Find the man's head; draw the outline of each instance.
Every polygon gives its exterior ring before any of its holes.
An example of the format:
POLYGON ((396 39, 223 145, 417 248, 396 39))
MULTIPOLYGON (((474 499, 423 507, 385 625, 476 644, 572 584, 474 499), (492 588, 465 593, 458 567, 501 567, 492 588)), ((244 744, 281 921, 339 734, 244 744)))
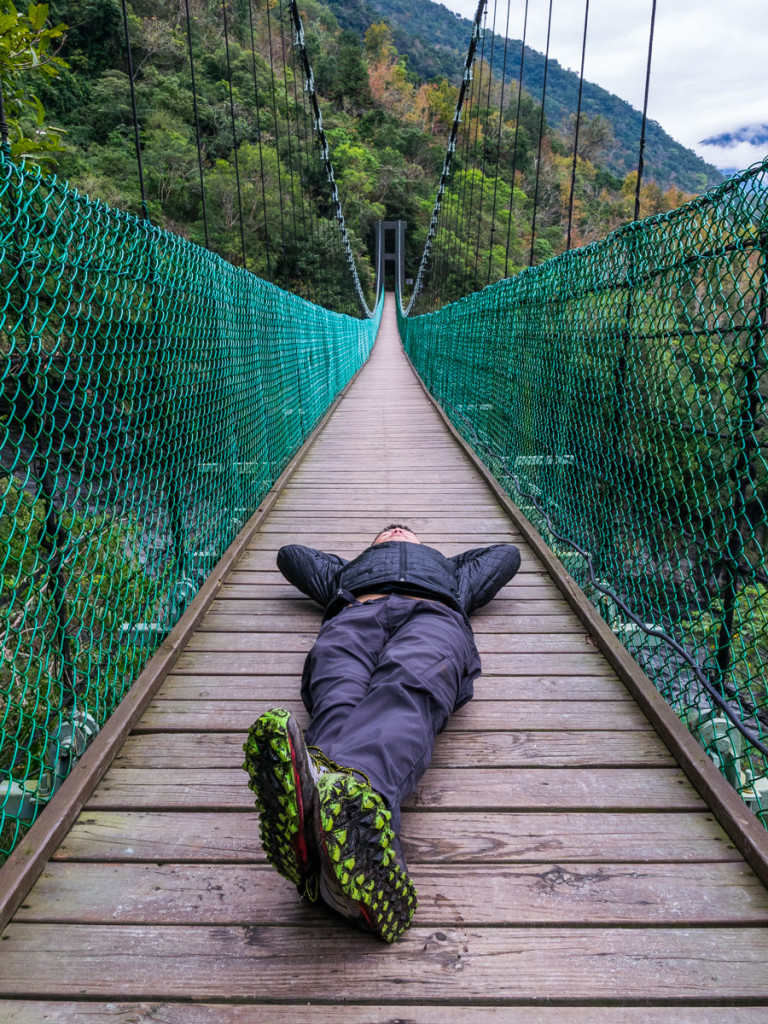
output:
POLYGON ((372 544, 373 546, 390 541, 400 541, 420 544, 421 542, 417 536, 405 525, 394 523, 387 526, 377 535, 372 544))

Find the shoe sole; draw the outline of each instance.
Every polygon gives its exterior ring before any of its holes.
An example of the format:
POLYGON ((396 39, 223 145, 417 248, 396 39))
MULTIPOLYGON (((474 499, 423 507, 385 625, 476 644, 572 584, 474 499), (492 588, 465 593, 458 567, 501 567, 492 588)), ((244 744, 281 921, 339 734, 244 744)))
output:
POLYGON ((333 881, 347 899, 355 904, 355 917, 338 907, 333 908, 388 942, 394 942, 410 924, 418 904, 416 890, 406 871, 398 862, 394 848, 395 834, 390 825, 391 815, 380 796, 354 776, 335 774, 322 775, 318 782, 319 833, 322 870, 331 873, 333 881))
POLYGON ((306 782, 303 787, 299 765, 301 753, 297 746, 303 742, 300 733, 292 739, 291 732, 299 729, 291 720, 290 711, 276 709, 262 715, 251 727, 244 745, 245 759, 243 766, 249 776, 249 787, 255 796, 260 818, 260 837, 267 860, 279 873, 304 892, 308 878, 316 870, 317 852, 311 839, 314 809, 310 789, 306 782))

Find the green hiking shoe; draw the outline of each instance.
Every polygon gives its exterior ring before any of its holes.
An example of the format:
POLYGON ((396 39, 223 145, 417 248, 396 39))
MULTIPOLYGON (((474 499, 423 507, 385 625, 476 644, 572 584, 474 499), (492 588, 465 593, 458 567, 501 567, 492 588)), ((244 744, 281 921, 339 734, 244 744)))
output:
POLYGON ((400 853, 397 838, 390 824, 391 816, 382 799, 371 787, 349 772, 330 772, 320 777, 317 784, 318 799, 316 812, 317 842, 320 858, 319 893, 327 905, 363 929, 371 931, 387 942, 394 942, 408 927, 418 904, 416 891, 400 853))
POLYGON ((243 766, 249 776, 249 787, 255 795, 260 818, 260 833, 262 845, 268 861, 281 875, 295 884, 299 892, 313 901, 317 900, 317 880, 319 861, 314 829, 317 770, 305 744, 301 729, 291 713, 283 709, 274 709, 263 714, 251 727, 244 745, 245 759, 243 766))

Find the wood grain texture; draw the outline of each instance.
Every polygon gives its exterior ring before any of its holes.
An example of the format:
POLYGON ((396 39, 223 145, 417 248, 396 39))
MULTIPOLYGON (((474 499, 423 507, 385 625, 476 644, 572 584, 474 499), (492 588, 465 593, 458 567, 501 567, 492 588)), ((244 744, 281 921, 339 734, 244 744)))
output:
MULTIPOLYGON (((415 866, 411 871, 420 896, 416 922, 420 926, 580 925, 586 919, 592 924, 649 925, 768 924, 768 893, 749 869, 734 863, 700 865, 694 879, 687 864, 559 864, 548 862, 522 865, 415 866)), ((289 926, 312 922, 316 909, 297 899, 296 888, 264 864, 103 864, 55 862, 50 863, 16 915, 16 921, 88 923, 264 925, 278 921, 289 926)), ((341 924, 329 911, 325 916, 329 924, 341 924)))
MULTIPOLYGON (((602 862, 685 862, 693 876, 701 863, 741 860, 727 836, 707 812, 584 813, 430 812, 404 811, 402 839, 408 863, 485 864, 536 862, 553 858, 560 864, 579 861, 602 862)), ((234 812, 99 811, 89 808, 82 813, 55 854, 54 860, 185 862, 265 862, 258 837, 258 820, 253 810, 234 812)))
MULTIPOLYGON (((485 700, 470 703, 453 716, 446 725, 445 734, 478 730, 505 729, 511 726, 517 729, 613 731, 617 729, 648 731, 650 725, 633 703, 613 701, 603 703, 584 701, 570 703, 566 701, 516 702, 485 700)), ((270 707, 283 707, 293 712, 304 727, 309 719, 299 700, 230 701, 226 700, 177 700, 172 697, 172 690, 166 690, 169 699, 157 699, 151 703, 137 727, 137 731, 239 731, 245 733, 255 719, 270 707)))
POLYGON ((534 540, 512 520, 428 403, 397 346, 390 304, 375 353, 217 591, 216 599, 0 942, 0 1002, 0 1020, 138 1024, 339 1024, 512 1024, 761 1024, 768 1013, 768 895, 679 769, 539 560, 534 540), (298 541, 353 556, 390 521, 405 522, 448 554, 500 540, 517 542, 523 553, 522 571, 473 621, 484 664, 474 700, 456 715, 438 738, 433 765, 403 810, 402 845, 422 899, 413 928, 391 948, 355 931, 330 911, 300 903, 295 890, 268 867, 259 841, 259 822, 241 765, 243 733, 267 706, 287 706, 307 723, 298 696, 299 676, 322 612, 283 581, 273 561, 280 544, 298 541))
MULTIPOLYGON (((703 802, 679 769, 516 769, 451 769, 431 768, 418 787, 402 805, 407 808, 539 810, 699 810, 705 808, 703 802)), ((214 773, 205 769, 135 769, 112 766, 88 801, 88 807, 96 809, 154 808, 158 809, 247 810, 254 805, 243 771, 219 769, 214 773)))
MULTIPOLYGON (((670 1007, 577 1007, 558 1004, 545 1007, 515 1006, 484 1006, 409 1004, 406 1009, 389 1005, 356 1005, 346 1001, 341 1012, 326 1004, 311 1003, 270 1005, 248 1001, 243 1005, 227 1003, 207 1004, 173 1003, 160 1000, 149 1003, 112 1002, 108 1003, 0 1000, 0 1019, 9 1024, 149 1024, 726 1024, 726 1017, 722 1006, 670 1007)), ((727 1024, 766 1024, 764 1007, 731 1007, 727 1008, 727 1024)))
MULTIPOLYGON (((560 710, 567 711, 566 704, 573 701, 628 702, 632 700, 623 684, 610 674, 580 676, 569 675, 563 676, 481 676, 475 682, 475 703, 486 700, 528 702, 556 701, 564 705, 560 710)), ((225 684, 219 676, 178 674, 172 672, 157 692, 156 699, 197 700, 297 700, 301 680, 289 676, 251 675, 227 677, 225 684)))
POLYGON ((192 991, 201 999, 231 998, 234 991, 251 1000, 271 991, 299 999, 343 1002, 365 992, 370 1000, 406 1004, 411 1001, 466 1002, 474 999, 539 1003, 555 998, 567 1003, 598 999, 608 1004, 637 1000, 682 1004, 710 999, 768 1002, 768 930, 759 927, 723 928, 433 928, 411 927, 394 947, 385 948, 373 937, 359 934, 319 911, 316 926, 123 926, 12 923, 3 935, 0 995, 46 998, 78 993, 85 987, 92 997, 144 999, 187 998, 192 991), (49 969, 55 955, 56 970, 49 969))
MULTIPOLYGON (((674 761, 654 733, 635 731, 594 733, 590 731, 524 732, 498 730, 491 732, 471 732, 443 735, 438 738, 431 767, 476 768, 593 767, 673 767, 674 761)), ((114 767, 140 769, 239 768, 243 760, 243 733, 189 733, 163 732, 159 733, 135 733, 127 739, 113 763, 114 767)))
MULTIPOLYGON (((285 675, 300 678, 308 648, 301 650, 282 652, 244 652, 242 657, 229 651, 211 652, 186 651, 179 656, 175 666, 177 674, 213 674, 224 677, 230 675, 251 675, 255 672, 285 675)), ((493 653, 484 655, 483 670, 486 675, 537 675, 567 675, 602 674, 610 678, 616 678, 603 656, 585 643, 579 653, 518 653, 513 656, 493 653)))

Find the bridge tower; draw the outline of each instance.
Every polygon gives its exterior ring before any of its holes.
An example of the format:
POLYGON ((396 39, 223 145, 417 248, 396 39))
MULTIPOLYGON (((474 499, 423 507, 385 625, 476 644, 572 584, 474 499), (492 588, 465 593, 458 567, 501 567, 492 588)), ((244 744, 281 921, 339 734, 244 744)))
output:
POLYGON ((376 294, 386 287, 387 266, 391 263, 394 274, 393 283, 402 294, 405 282, 404 263, 404 250, 406 226, 406 222, 401 220, 395 221, 379 221, 375 223, 376 237, 376 294))

